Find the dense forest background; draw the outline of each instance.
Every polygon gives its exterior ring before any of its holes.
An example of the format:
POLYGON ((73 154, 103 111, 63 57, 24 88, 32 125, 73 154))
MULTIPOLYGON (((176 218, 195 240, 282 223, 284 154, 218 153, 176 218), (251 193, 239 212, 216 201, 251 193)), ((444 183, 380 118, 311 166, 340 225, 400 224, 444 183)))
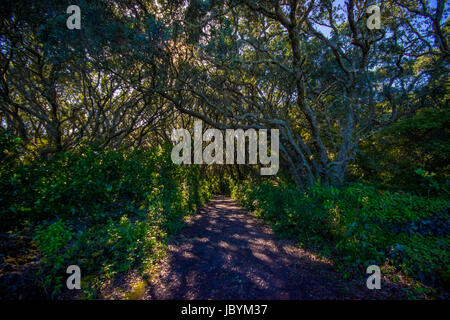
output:
POLYGON ((79 263, 83 270, 82 297, 99 297, 102 288, 117 276, 135 268, 147 279, 164 252, 168 239, 183 226, 183 217, 198 210, 214 193, 230 195, 271 224, 277 234, 332 258, 346 280, 373 263, 382 266, 383 274, 410 285, 410 297, 447 297, 450 278, 449 154, 450 150, 449 7, 446 0, 321 1, 279 0, 205 0, 177 1, 115 0, 107 1, 2 1, 0 8, 0 294, 1 298, 65 297, 66 266, 79 263), (260 177, 258 165, 174 165, 170 158, 172 128, 192 128, 194 120, 202 119, 204 128, 233 129, 280 129, 280 169, 276 177, 260 177), (81 8, 81 29, 67 29, 67 6, 74 4, 81 8), (374 3, 381 8, 381 29, 368 29, 366 9, 374 3))

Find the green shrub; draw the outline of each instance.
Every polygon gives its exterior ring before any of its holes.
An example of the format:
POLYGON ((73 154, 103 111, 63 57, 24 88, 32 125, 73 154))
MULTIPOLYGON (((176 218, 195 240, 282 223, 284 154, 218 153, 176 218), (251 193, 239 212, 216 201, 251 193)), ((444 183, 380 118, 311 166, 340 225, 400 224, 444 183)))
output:
POLYGON ((449 250, 450 244, 450 236, 443 237, 427 236, 423 236, 417 233, 409 236, 403 233, 395 237, 395 245, 392 246, 391 253, 391 257, 401 268, 406 274, 417 277, 423 281, 428 280, 431 282, 439 282, 448 287, 450 283, 450 254, 449 250))
POLYGON ((430 198, 403 192, 382 191, 360 183, 351 184, 341 189, 317 185, 304 192, 291 185, 275 184, 270 182, 256 183, 245 181, 231 186, 232 197, 239 200, 247 209, 251 210, 271 224, 275 232, 281 237, 294 239, 303 244, 326 248, 334 244, 336 248, 333 257, 339 268, 347 273, 353 269, 375 264, 380 265, 390 261, 407 274, 434 282, 448 282, 449 248, 448 223, 450 218, 448 214, 449 201, 445 198, 430 198), (434 232, 435 236, 424 236, 426 232, 434 232), (432 223, 436 228, 426 227, 432 223), (392 248, 402 248, 401 252, 392 248))
POLYGON ((0 162, 0 218, 2 233, 13 229, 18 232, 35 228, 33 235, 41 254, 40 275, 43 287, 48 294, 57 297, 65 283, 62 279, 66 277, 65 271, 69 265, 76 264, 80 266, 84 279, 93 279, 87 282, 85 289, 95 295, 102 282, 135 266, 144 271, 160 258, 169 236, 175 233, 184 225, 183 216, 192 212, 209 200, 211 194, 209 190, 210 184, 202 175, 199 166, 180 166, 172 164, 169 145, 145 151, 100 150, 84 147, 76 151, 54 154, 50 160, 30 159, 25 162, 19 141, 0 133, 0 153, 15 155, 0 162))
POLYGON ((71 229, 60 219, 46 226, 44 225, 37 227, 35 240, 42 254, 41 268, 38 275, 43 279, 43 286, 44 290, 53 296, 58 293, 64 284, 62 270, 70 265, 68 262, 76 250, 75 246, 70 243, 74 235, 71 229))
POLYGON ((367 183, 380 185, 384 188, 406 190, 410 192, 418 192, 425 196, 432 195, 447 195, 450 190, 450 166, 448 160, 450 156, 450 109, 443 104, 441 107, 421 108, 413 116, 404 118, 394 123, 375 135, 360 143, 357 159, 351 166, 351 171, 354 176, 367 183))

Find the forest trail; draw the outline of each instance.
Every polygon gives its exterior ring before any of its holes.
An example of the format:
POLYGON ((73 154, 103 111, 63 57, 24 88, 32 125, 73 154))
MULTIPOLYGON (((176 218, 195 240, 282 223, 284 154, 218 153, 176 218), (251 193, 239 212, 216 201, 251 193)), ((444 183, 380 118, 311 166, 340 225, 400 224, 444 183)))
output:
MULTIPOLYGON (((353 298, 343 294, 342 286, 338 285, 343 280, 337 273, 332 262, 319 259, 311 253, 298 247, 292 241, 276 240, 271 228, 262 221, 243 209, 233 200, 223 197, 216 197, 195 215, 189 218, 188 225, 170 244, 168 254, 160 266, 160 270, 148 287, 144 299, 332 299, 353 298)), ((358 281, 356 290, 351 290, 353 296, 367 295, 369 290, 365 286, 365 281, 358 281)))

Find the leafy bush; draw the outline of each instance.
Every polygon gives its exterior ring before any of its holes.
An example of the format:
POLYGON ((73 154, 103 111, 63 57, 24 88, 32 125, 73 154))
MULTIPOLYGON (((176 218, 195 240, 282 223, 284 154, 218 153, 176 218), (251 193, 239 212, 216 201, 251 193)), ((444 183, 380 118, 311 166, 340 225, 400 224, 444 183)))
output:
POLYGON ((35 240, 43 256, 41 265, 40 274, 44 279, 43 287, 46 291, 50 288, 53 288, 51 295, 53 295, 59 292, 63 285, 63 277, 59 271, 70 264, 65 264, 71 258, 75 251, 75 247, 69 245, 74 235, 71 229, 60 219, 47 226, 39 226, 37 227, 35 240))
POLYGON ((339 268, 347 273, 355 268, 376 264, 381 265, 389 260, 407 274, 431 281, 443 283, 448 280, 449 250, 449 235, 447 226, 449 220, 448 209, 449 205, 447 198, 428 198, 409 193, 384 191, 359 183, 355 183, 341 189, 317 185, 303 193, 293 186, 265 182, 256 184, 245 180, 243 183, 231 186, 232 197, 239 200, 247 209, 252 210, 271 224, 275 232, 281 236, 297 240, 301 243, 326 248, 331 244, 336 248, 334 258, 339 268), (432 222, 436 226, 442 225, 441 229, 425 227, 432 222), (401 252, 396 249, 402 248, 401 252))
POLYGON ((357 161, 351 165, 351 171, 355 177, 367 183, 380 185, 385 188, 406 190, 412 192, 420 192, 424 195, 448 195, 450 187, 450 166, 448 160, 450 156, 450 110, 443 104, 441 108, 422 108, 415 115, 401 120, 389 126, 371 138, 361 143, 357 161))
POLYGON ((39 276, 43 287, 49 295, 56 296, 61 292, 67 266, 74 264, 80 265, 84 279, 91 279, 84 288, 94 294, 102 281, 136 266, 145 271, 160 257, 168 237, 178 231, 183 224, 183 216, 195 210, 210 199, 209 182, 202 175, 199 166, 177 166, 172 163, 168 146, 145 151, 134 151, 100 150, 84 147, 76 151, 56 154, 49 160, 21 160, 20 141, 5 135, 0 135, 0 144, 3 154, 15 154, 8 160, 2 157, 0 176, 0 213, 1 231, 5 232, 13 229, 17 232, 34 229, 34 239, 41 253, 39 276))
POLYGON ((448 288, 450 284, 450 253, 449 249, 450 243, 450 234, 445 237, 428 236, 424 236, 419 233, 408 235, 402 233, 395 237, 396 244, 392 249, 390 253, 391 258, 406 274, 418 277, 422 281, 434 282, 438 281, 448 288))

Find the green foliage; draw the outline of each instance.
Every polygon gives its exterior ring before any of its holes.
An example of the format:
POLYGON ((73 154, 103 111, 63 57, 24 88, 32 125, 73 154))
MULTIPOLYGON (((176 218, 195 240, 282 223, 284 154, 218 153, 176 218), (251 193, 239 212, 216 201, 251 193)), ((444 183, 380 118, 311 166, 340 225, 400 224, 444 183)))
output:
POLYGON ((326 248, 331 244, 335 245, 334 257, 339 269, 345 271, 374 264, 381 265, 388 261, 394 264, 406 274, 418 277, 422 280, 441 283, 448 281, 449 249, 449 227, 448 200, 441 198, 427 198, 409 193, 401 192, 380 191, 373 187, 362 184, 352 184, 342 189, 316 185, 304 193, 292 185, 277 185, 267 182, 258 184, 245 182, 232 187, 232 197, 241 201, 244 206, 269 222, 280 236, 294 239, 305 245, 326 248), (440 224, 441 228, 429 228, 440 224))
POLYGON ((429 236, 424 236, 419 233, 416 233, 409 236, 403 233, 396 237, 397 244, 392 249, 391 256, 394 262, 398 264, 405 273, 409 275, 416 276, 423 281, 429 279, 433 281, 439 280, 447 288, 450 284, 450 253, 449 249, 450 241, 450 236, 443 237, 429 236))
POLYGON ((352 166, 354 174, 364 181, 378 184, 384 187, 420 192, 425 195, 448 195, 450 180, 450 168, 448 160, 450 155, 450 113, 448 108, 423 108, 415 115, 397 122, 372 138, 362 143, 356 165, 352 166))
POLYGON ((43 256, 41 265, 40 274, 44 280, 43 286, 46 291, 50 288, 53 288, 51 295, 57 294, 64 284, 63 277, 60 271, 70 264, 66 264, 74 253, 76 247, 69 245, 74 235, 71 229, 60 219, 47 226, 41 225, 36 228, 36 233, 35 240, 43 256))
MULTIPOLYGON (((0 128, 0 151, 2 152, 0 156, 0 165, 2 169, 11 170, 19 162, 19 158, 21 150, 21 138, 15 138, 8 132, 0 128)), ((0 173, 0 177, 6 172, 3 170, 0 173)))
MULTIPOLYGON (((64 284, 65 270, 70 264, 78 264, 83 272, 83 277, 92 280, 85 289, 94 292, 106 280, 137 265, 143 271, 151 267, 155 260, 161 257, 167 239, 184 225, 183 216, 195 210, 210 199, 209 182, 204 179, 198 166, 175 166, 170 159, 169 145, 147 151, 101 151, 85 147, 76 151, 57 154, 50 160, 17 161, 13 166, 9 160, 1 162, 0 189, 0 222, 3 231, 35 228, 34 239, 42 255, 39 274, 46 292, 54 296, 59 294, 64 284)), ((20 152, 14 148, 17 141, 6 135, 0 135, 2 153, 20 152)))

